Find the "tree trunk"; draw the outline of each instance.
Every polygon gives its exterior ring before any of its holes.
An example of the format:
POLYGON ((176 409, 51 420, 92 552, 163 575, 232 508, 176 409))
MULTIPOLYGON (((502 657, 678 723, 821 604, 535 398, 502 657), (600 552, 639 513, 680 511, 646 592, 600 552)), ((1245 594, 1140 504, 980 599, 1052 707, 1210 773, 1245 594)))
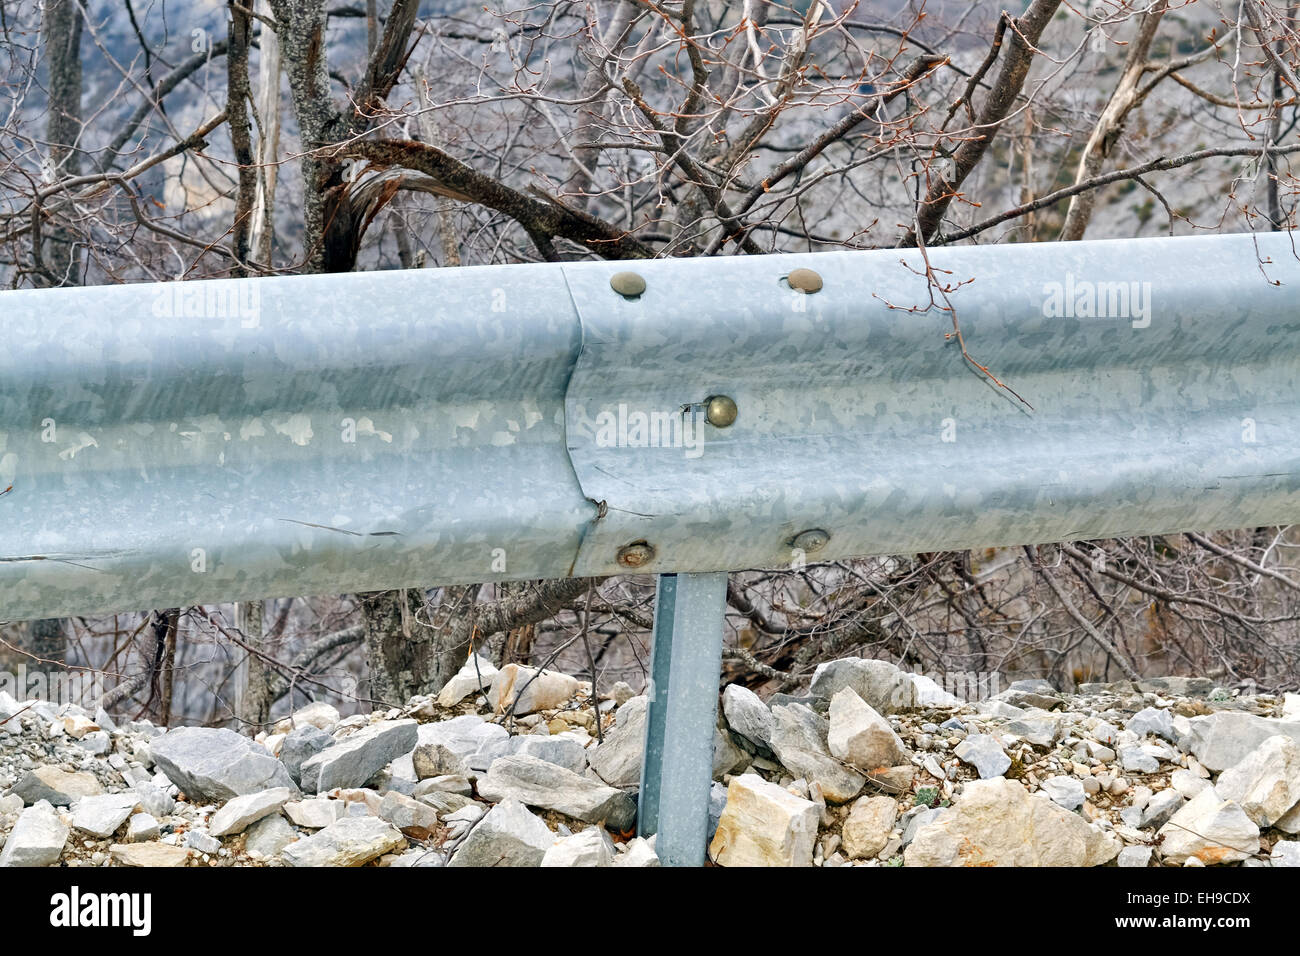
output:
MULTIPOLYGON (((273 700, 271 693, 271 673, 265 661, 255 653, 248 652, 244 664, 244 677, 236 710, 240 732, 253 736, 268 724, 273 700)), ((259 600, 239 603, 236 613, 236 625, 249 647, 260 651, 264 651, 264 602, 259 600)))
MULTIPOLYGON (((47 0, 45 7, 44 30, 45 57, 49 71, 48 118, 46 136, 49 148, 45 177, 51 182, 78 175, 81 168, 80 155, 76 147, 81 131, 82 68, 80 54, 82 16, 76 0, 47 0)), ((80 260, 72 233, 65 226, 56 226, 44 242, 38 234, 34 236, 33 248, 38 284, 56 286, 81 284, 80 260)))

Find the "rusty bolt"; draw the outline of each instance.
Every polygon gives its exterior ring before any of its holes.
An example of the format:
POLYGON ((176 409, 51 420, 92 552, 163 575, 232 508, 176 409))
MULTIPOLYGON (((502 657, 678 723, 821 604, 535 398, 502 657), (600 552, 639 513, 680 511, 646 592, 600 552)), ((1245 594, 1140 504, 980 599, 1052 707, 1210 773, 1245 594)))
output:
POLYGON ((814 553, 823 549, 830 539, 829 533, 819 528, 802 531, 792 539, 791 546, 806 553, 814 553))
POLYGON ((655 558, 655 549, 645 541, 637 541, 622 547, 617 554, 617 561, 621 566, 631 569, 641 568, 655 558))

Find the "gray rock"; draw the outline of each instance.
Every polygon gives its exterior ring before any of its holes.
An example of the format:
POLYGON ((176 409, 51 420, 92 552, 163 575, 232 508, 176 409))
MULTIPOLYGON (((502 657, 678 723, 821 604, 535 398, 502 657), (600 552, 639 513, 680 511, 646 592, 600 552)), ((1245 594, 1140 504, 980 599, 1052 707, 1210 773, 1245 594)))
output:
POLYGON ((438 811, 427 803, 401 794, 395 791, 391 791, 385 795, 379 809, 379 816, 399 829, 422 828, 432 831, 438 826, 438 811))
POLYGON ((310 829, 322 829, 342 818, 346 811, 343 801, 323 798, 315 798, 306 800, 287 803, 283 808, 286 815, 298 826, 310 829))
POLYGON ((1215 772, 1226 770, 1239 762, 1268 738, 1280 734, 1300 743, 1300 721, 1279 721, 1241 712, 1221 711, 1209 715, 1190 718, 1191 731, 1182 746, 1191 752, 1206 769, 1215 772))
POLYGON ((546 851, 539 866, 544 867, 595 867, 612 865, 615 855, 615 849, 612 841, 604 830, 598 827, 590 827, 576 834, 556 840, 546 851))
POLYGON ((613 863, 614 867, 659 867, 661 863, 650 841, 640 837, 637 837, 625 844, 613 863))
POLYGON ((482 717, 470 714, 435 723, 421 724, 418 729, 418 744, 441 744, 462 758, 468 758, 488 748, 495 742, 509 737, 508 731, 500 725, 487 722, 482 717))
MULTIPOLYGON (((524 754, 548 761, 576 773, 583 773, 587 768, 586 748, 572 736, 528 734, 510 737, 489 746, 483 751, 495 757, 517 754, 524 754)), ((440 774, 430 774, 427 776, 436 776, 461 772, 453 769, 446 769, 440 774)))
POLYGON ((222 847, 221 841, 200 830, 191 829, 186 832, 183 844, 184 847, 195 850, 202 854, 213 855, 218 853, 222 847))
POLYGON ((773 707, 774 727, 771 746, 778 759, 793 774, 819 784, 827 800, 833 803, 845 803, 857 795, 866 783, 865 777, 842 766, 829 752, 827 742, 829 727, 828 721, 807 707, 797 704, 773 707))
POLYGON ((859 770, 869 773, 883 767, 892 767, 908 763, 911 757, 902 741, 888 721, 858 696, 852 688, 846 687, 836 693, 831 701, 829 712, 828 748, 832 756, 848 763, 859 770))
POLYGON ((1144 868, 1149 866, 1153 850, 1152 846, 1126 846, 1119 853, 1116 862, 1117 867, 1134 868, 1144 868))
POLYGON ((629 700, 619 708, 614 727, 605 732, 604 740, 586 754, 592 770, 607 784, 616 787, 633 787, 639 784, 644 745, 645 722, 647 717, 648 701, 645 696, 638 696, 629 700))
POLYGON ((531 806, 552 810, 589 823, 602 823, 613 829, 628 830, 635 818, 635 803, 626 793, 537 758, 521 754, 503 757, 493 762, 486 776, 478 781, 479 796, 492 802, 514 799, 531 806))
MULTIPOLYGON (((506 799, 490 810, 475 826, 447 865, 454 867, 531 867, 539 865, 556 837, 541 819, 532 814, 523 804, 513 799, 506 799)), ((505 758, 510 759, 533 759, 529 758, 505 758)))
POLYGON ((1155 693, 1168 697, 1208 697, 1214 688, 1214 683, 1211 679, 1203 677, 1166 677, 1162 678, 1149 678, 1138 681, 1137 689, 1144 693, 1155 693))
POLYGON ((461 668, 440 690, 437 699, 438 704, 445 708, 452 707, 471 694, 487 692, 497 674, 497 668, 490 662, 476 655, 473 659, 468 660, 461 668))
POLYGON ((245 839, 245 851, 254 858, 271 859, 277 856, 285 847, 299 838, 291 825, 282 814, 276 813, 259 819, 247 829, 245 839))
POLYGON ((1029 693, 1047 696, 1054 696, 1057 692, 1055 687, 1048 681, 1044 679, 1020 679, 1012 682, 1008 687, 1008 692, 1016 692, 1029 693))
MULTIPOLYGON (((417 780, 448 775, 464 775, 468 768, 465 759, 441 743, 417 745, 412 755, 413 769, 417 780)), ((505 741, 501 741, 496 745, 504 745, 510 738, 505 741)))
POLYGON ((1082 782, 1074 777, 1062 775, 1045 779, 1040 786, 1041 790, 1046 793, 1053 802, 1067 810, 1075 810, 1082 806, 1085 799, 1085 792, 1082 782))
POLYGON ((1221 799, 1213 788, 1207 788, 1180 808, 1158 832, 1161 852, 1165 859, 1180 863, 1194 858, 1204 865, 1233 862, 1246 859, 1259 852, 1259 830, 1236 802, 1221 799))
POLYGON ((336 787, 347 788, 361 788, 379 771, 396 758, 415 750, 418 741, 417 722, 410 719, 381 721, 356 732, 304 761, 301 770, 303 789, 321 794, 336 787))
POLYGON ((226 801, 234 797, 277 787, 294 787, 293 782, 283 764, 258 744, 230 730, 194 727, 184 727, 169 731, 151 742, 152 757, 166 778, 192 799, 226 801))
POLYGON ((281 744, 280 759, 285 766, 295 784, 301 786, 301 767, 304 762, 336 743, 335 739, 327 732, 311 724, 302 724, 289 733, 281 744))
POLYGON ((387 853, 407 849, 407 842, 400 832, 382 819, 372 816, 359 816, 340 819, 314 834, 283 847, 280 855, 293 867, 361 866, 387 853))
MULTIPOLYGON (((472 784, 465 775, 452 774, 426 778, 417 787, 421 795, 433 792, 441 792, 457 794, 465 796, 471 796, 473 792, 472 784)), ((414 790, 411 795, 416 796, 414 790)))
POLYGON ((133 791, 123 794, 109 794, 83 797, 77 804, 71 815, 72 826, 78 830, 99 838, 107 838, 113 835, 131 815, 138 805, 138 797, 133 791))
POLYGON ((293 792, 288 788, 282 787, 237 797, 230 801, 213 815, 209 822, 209 831, 215 838, 240 833, 252 824, 271 814, 278 814, 281 809, 293 796, 293 792))
POLYGON ((774 726, 774 721, 770 710, 754 692, 740 685, 730 684, 724 688, 722 696, 722 707, 728 727, 735 734, 743 738, 760 752, 770 753, 770 742, 774 726))
POLYGON ((1009 721, 1004 728, 1006 732, 1018 736, 1039 747, 1050 747, 1061 735, 1061 719, 1038 709, 1028 711, 1022 716, 1009 721))
POLYGON ((1184 803, 1184 798, 1176 789, 1168 788, 1155 794, 1143 809, 1138 826, 1142 828, 1152 828, 1157 829, 1165 824, 1184 803))
POLYGON ((126 843, 138 843, 156 840, 160 837, 160 824, 154 816, 146 812, 132 814, 128 821, 126 836, 126 843))
POLYGON ((719 782, 715 781, 711 783, 709 807, 708 841, 712 840, 717 828, 721 815, 725 809, 728 787, 719 782))
POLYGON ((1126 728, 1141 737, 1151 734, 1161 737, 1176 744, 1180 736, 1175 728, 1172 715, 1168 710, 1149 707, 1140 711, 1127 721, 1126 728))
POLYGON ((921 829, 938 819, 946 812, 947 808, 937 807, 921 810, 907 819, 902 838, 902 843, 904 847, 910 844, 921 829))
POLYGON ((40 800, 23 811, 0 852, 0 867, 25 867, 48 866, 58 862, 70 832, 49 802, 40 800))
POLYGON ((1223 772, 1215 785, 1220 798, 1238 803, 1253 822, 1262 827, 1271 826, 1278 822, 1300 803, 1300 744, 1283 734, 1266 739, 1234 766, 1223 772))
POLYGON ((821 664, 815 670, 810 687, 810 695, 830 700, 841 688, 850 687, 877 712, 887 715, 916 705, 915 686, 911 678, 894 665, 884 661, 855 658, 847 658, 821 664))
POLYGON ((1011 761, 996 738, 986 734, 973 734, 966 737, 957 747, 954 752, 959 759, 975 768, 981 779, 988 779, 1002 776, 1011 765, 1011 761))
POLYGON ((175 806, 175 800, 160 788, 154 785, 151 781, 142 780, 135 783, 133 788, 138 798, 139 804, 144 812, 160 818, 168 816, 172 813, 175 806))
POLYGON ((103 788, 97 779, 89 772, 68 772, 53 766, 41 766, 26 772, 12 789, 13 793, 21 797, 26 804, 33 805, 43 800, 54 806, 67 806, 85 797, 103 794, 103 788))
POLYGON ((1273 847, 1270 859, 1273 867, 1300 867, 1300 841, 1278 841, 1273 847))
POLYGON ((1159 761, 1145 752, 1140 746, 1128 746, 1120 748, 1119 757, 1122 768, 1126 771, 1144 773, 1154 773, 1159 771, 1159 761))

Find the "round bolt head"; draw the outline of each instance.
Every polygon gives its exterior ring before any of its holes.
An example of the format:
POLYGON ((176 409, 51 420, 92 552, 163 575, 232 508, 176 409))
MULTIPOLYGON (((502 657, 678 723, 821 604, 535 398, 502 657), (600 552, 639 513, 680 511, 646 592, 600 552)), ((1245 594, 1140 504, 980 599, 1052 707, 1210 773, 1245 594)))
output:
POLYGON ((620 549, 617 555, 617 561, 621 566, 631 569, 639 568, 649 563, 655 556, 655 549, 644 541, 638 541, 627 545, 620 549))
POLYGON ((822 549, 829 541, 830 537, 829 533, 821 529, 808 529, 795 536, 791 543, 792 547, 807 553, 814 553, 822 549))
POLYGON ((610 282, 611 288, 618 294, 627 298, 634 298, 640 296, 646 289, 646 283, 643 277, 634 272, 627 271, 617 273, 611 277, 610 282))
POLYGON ((738 414, 738 408, 733 399, 724 395, 712 396, 706 400, 706 420, 715 427, 722 428, 728 427, 734 423, 738 414))
POLYGON ((817 272, 806 268, 799 268, 792 271, 787 277, 787 282, 791 289, 808 294, 812 294, 821 290, 823 286, 823 280, 817 272))

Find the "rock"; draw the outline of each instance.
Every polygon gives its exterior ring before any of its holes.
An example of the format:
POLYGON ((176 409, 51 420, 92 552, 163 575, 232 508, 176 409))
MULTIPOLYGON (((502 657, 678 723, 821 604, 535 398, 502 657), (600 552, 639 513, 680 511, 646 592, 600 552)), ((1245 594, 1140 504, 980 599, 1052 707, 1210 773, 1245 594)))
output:
POLYGON ((279 754, 280 760, 285 766, 295 784, 301 785, 301 767, 305 761, 335 744, 335 740, 330 734, 311 724, 307 724, 296 728, 287 735, 281 744, 279 754))
POLYGON ((26 804, 33 805, 43 800, 54 806, 67 806, 85 797, 103 794, 102 786, 92 774, 85 772, 68 772, 53 766, 40 766, 27 772, 12 788, 12 792, 21 797, 26 804))
MULTIPOLYGON (((577 773, 584 773, 587 768, 586 748, 573 736, 528 734, 513 736, 489 746, 484 752, 494 757, 515 754, 524 754, 542 759, 577 773)), ((441 774, 429 775, 434 776, 458 772, 448 768, 441 774)))
POLYGON ((333 706, 323 701, 316 701, 307 704, 293 713, 292 722, 295 729, 310 726, 314 727, 328 733, 340 722, 341 718, 340 712, 333 706))
POLYGON ((576 834, 556 840, 546 851, 540 863, 541 867, 586 867, 607 866, 612 864, 615 854, 613 843, 603 829, 596 827, 591 827, 576 834))
POLYGON ((246 831, 245 844, 245 851, 254 858, 269 859, 276 857, 286 847, 298 838, 293 828, 281 813, 276 813, 262 818, 250 826, 246 831))
POLYGON ((588 823, 601 823, 613 829, 623 831, 630 828, 635 817, 636 805, 626 793, 537 758, 521 754, 503 757, 493 762, 486 776, 478 781, 478 792, 483 799, 493 802, 514 799, 531 806, 552 810, 588 823))
POLYGON ((209 831, 215 838, 243 832, 247 827, 266 816, 278 812, 293 797, 293 792, 287 788, 281 787, 234 798, 214 814, 209 821, 209 831))
POLYGON ((472 785, 466 776, 455 774, 427 778, 421 782, 420 788, 422 793, 437 792, 453 793, 465 796, 471 796, 473 792, 472 785))
POLYGON ((1282 734, 1300 743, 1300 721, 1278 721, 1238 711, 1220 711, 1209 715, 1191 718, 1191 728, 1183 748, 1189 750, 1206 769, 1215 772, 1225 770, 1240 762, 1249 753, 1270 737, 1282 734))
POLYGON ((1194 797, 1210 785, 1209 781, 1189 770, 1180 769, 1173 772, 1170 778, 1171 786, 1182 796, 1187 799, 1194 797))
POLYGON ((138 798, 139 804, 144 812, 160 818, 168 816, 172 813, 175 806, 175 800, 160 788, 156 786, 150 781, 140 781, 134 784, 133 788, 138 798))
POLYGON ((1021 783, 999 777, 967 783, 953 807, 934 821, 919 830, 904 854, 907 866, 1098 866, 1114 858, 1122 847, 1118 840, 1040 795, 1031 795, 1021 783))
POLYGON ((389 791, 384 797, 379 809, 379 817, 401 830, 412 828, 421 828, 432 831, 438 827, 438 812, 436 808, 424 802, 401 794, 395 791, 389 791))
POLYGON ((234 797, 277 787, 294 787, 293 782, 283 764, 258 744, 230 730, 195 727, 184 727, 171 730, 151 742, 152 755, 162 773, 192 799, 226 801, 234 797))
POLYGON ((815 713, 812 709, 800 704, 773 707, 774 728, 770 746, 781 763, 792 773, 819 784, 827 800, 833 803, 845 803, 857 795, 865 784, 865 777, 844 767, 832 757, 827 748, 828 721, 815 713))
POLYGON ((125 839, 127 843, 138 843, 156 840, 160 837, 160 824, 154 816, 146 812, 140 812, 129 817, 125 839))
POLYGON ((1093 737, 1098 741, 1104 744, 1114 744, 1118 737, 1119 732, 1117 728, 1105 721, 1100 721, 1093 726, 1091 733, 1093 737))
POLYGON ((617 707, 621 707, 636 695, 632 687, 624 681, 617 681, 609 691, 609 696, 614 702, 617 707))
POLYGON ((1037 709, 1048 711, 1057 709, 1062 706, 1062 700, 1053 696, 1022 690, 1009 689, 990 699, 1004 702, 1016 707, 1024 709, 1037 709))
POLYGON ((1039 747, 1050 747, 1060 736, 1061 722, 1059 718, 1037 709, 1028 711, 1022 716, 1012 720, 1005 727, 1006 732, 1018 736, 1039 747))
POLYGON ((623 845, 623 852, 617 855, 612 866, 639 867, 659 867, 661 863, 653 847, 649 841, 640 837, 636 837, 623 845))
POLYGON ((188 849, 159 842, 145 842, 143 843, 117 844, 110 847, 110 856, 113 862, 120 866, 133 867, 164 868, 184 867, 192 852, 188 849))
POLYGON ((183 846, 195 850, 202 854, 211 855, 217 854, 222 848, 221 841, 201 830, 192 829, 185 832, 183 846))
POLYGON ((1273 847, 1270 860, 1274 867, 1300 867, 1300 842, 1294 841, 1279 841, 1273 847))
POLYGON ((975 768, 982 780, 999 777, 1011 766, 1011 761, 996 738, 987 734, 973 734, 966 737, 953 752, 959 759, 975 768))
POLYGON ((1203 791, 1180 808, 1159 831, 1161 855, 1166 859, 1181 863, 1193 857, 1206 865, 1244 860, 1259 851, 1259 830, 1239 805, 1232 801, 1222 799, 1211 786, 1203 791))
POLYGON ((109 838, 127 821, 138 805, 138 797, 133 791, 122 794, 109 794, 84 797, 76 805, 71 816, 72 826, 78 830, 100 838, 109 838))
POLYGON ((746 774, 732 779, 728 787, 727 801, 709 849, 709 856, 721 866, 811 866, 821 809, 813 802, 796 796, 780 786, 766 781, 754 774, 746 774))
POLYGON ((644 696, 638 696, 629 700, 619 708, 614 727, 605 732, 604 740, 588 753, 587 758, 592 770, 608 785, 616 787, 631 787, 639 785, 644 746, 644 738, 648 707, 648 699, 644 696))
POLYGON ((905 816, 906 823, 901 842, 904 847, 911 843, 917 833, 923 828, 938 819, 947 812, 947 808, 936 807, 927 809, 921 809, 909 818, 905 816))
POLYGON ((310 836, 287 845, 281 852, 281 856, 293 867, 341 866, 346 867, 361 866, 387 853, 407 849, 407 842, 400 832, 383 820, 373 816, 343 817, 310 836))
POLYGON ((1214 788, 1221 799, 1236 802, 1254 823, 1261 827, 1270 827, 1300 802, 1300 744, 1283 734, 1266 739, 1239 762, 1221 774, 1214 788))
POLYGON ((1214 683, 1209 678, 1199 677, 1165 677, 1163 678, 1149 678, 1141 680, 1137 684, 1138 690, 1144 693, 1154 693, 1168 697, 1206 697, 1213 691, 1214 683))
POLYGON ((1142 828, 1157 829, 1165 824, 1184 803, 1184 797, 1175 789, 1169 788, 1154 795, 1143 809, 1138 826, 1142 828))
POLYGON ((0 852, 0 867, 32 867, 49 866, 58 862, 71 831, 61 820, 51 804, 44 800, 39 800, 22 812, 0 852))
MULTIPOLYGON (((529 867, 538 866, 554 842, 554 835, 542 820, 534 815, 519 801, 507 798, 490 810, 474 827, 448 863, 452 867, 529 867)), ((531 758, 505 758, 510 759, 535 759, 531 758)))
POLYGON ((1144 868, 1149 866, 1153 848, 1149 846, 1126 846, 1119 853, 1116 862, 1117 867, 1132 868, 1144 868))
POLYGON ((498 672, 496 667, 489 661, 477 655, 471 659, 442 687, 437 696, 437 703, 444 708, 452 707, 471 694, 487 692, 498 672))
POLYGON ((1174 726, 1173 718, 1169 711, 1153 707, 1149 707, 1140 711, 1127 721, 1126 728, 1141 737, 1151 734, 1161 737, 1176 744, 1180 736, 1174 726))
POLYGON ((738 684, 729 684, 724 689, 722 696, 722 708, 728 726, 733 733, 743 738, 758 751, 770 753, 770 742, 774 724, 771 711, 754 692, 738 684))
POLYGON ((518 716, 542 710, 559 708, 578 692, 579 683, 576 678, 556 671, 540 671, 512 662, 506 665, 495 675, 487 695, 489 705, 495 713, 505 713, 511 710, 518 716))
POLYGON ((416 747, 412 755, 413 768, 417 780, 448 775, 462 775, 467 771, 467 766, 463 758, 442 744, 435 743, 431 744, 422 744, 416 747))
POLYGON ((852 688, 844 687, 832 697, 829 713, 828 747, 831 755, 865 772, 907 763, 910 757, 902 741, 888 721, 858 696, 852 688))
POLYGON ((962 702, 958 697, 942 689, 939 684, 929 677, 915 673, 910 673, 906 675, 913 682, 915 707, 953 707, 960 706, 962 702))
POLYGON ((1119 759, 1122 767, 1125 771, 1143 773, 1154 773, 1159 771, 1159 761, 1145 752, 1140 746, 1129 746, 1120 748, 1119 759))
POLYGON ((911 677, 888 662, 856 658, 848 658, 820 664, 815 670, 810 687, 810 695, 829 700, 842 688, 850 687, 878 713, 888 715, 916 705, 916 687, 911 677))
POLYGON ((421 724, 418 729, 418 745, 440 744, 467 761, 476 754, 488 748, 497 741, 506 739, 509 735, 508 731, 500 725, 489 723, 479 716, 470 714, 440 722, 421 724))
POLYGON ((889 841, 897 816, 897 804, 893 798, 884 796, 866 796, 856 800, 842 826, 842 840, 844 852, 848 859, 872 858, 881 852, 889 841))
POLYGON ((418 744, 417 722, 410 719, 380 721, 341 740, 304 761, 301 768, 302 788, 311 792, 321 793, 337 787, 344 788, 362 787, 380 770, 396 758, 414 750, 418 744))
POLYGON ((285 813, 294 824, 308 829, 322 829, 342 818, 346 811, 343 801, 318 798, 288 803, 283 808, 285 813))
POLYGON ((1085 798, 1085 792, 1082 782, 1076 778, 1067 776, 1055 776, 1042 781, 1040 787, 1054 803, 1070 811, 1076 810, 1083 805, 1085 798))

